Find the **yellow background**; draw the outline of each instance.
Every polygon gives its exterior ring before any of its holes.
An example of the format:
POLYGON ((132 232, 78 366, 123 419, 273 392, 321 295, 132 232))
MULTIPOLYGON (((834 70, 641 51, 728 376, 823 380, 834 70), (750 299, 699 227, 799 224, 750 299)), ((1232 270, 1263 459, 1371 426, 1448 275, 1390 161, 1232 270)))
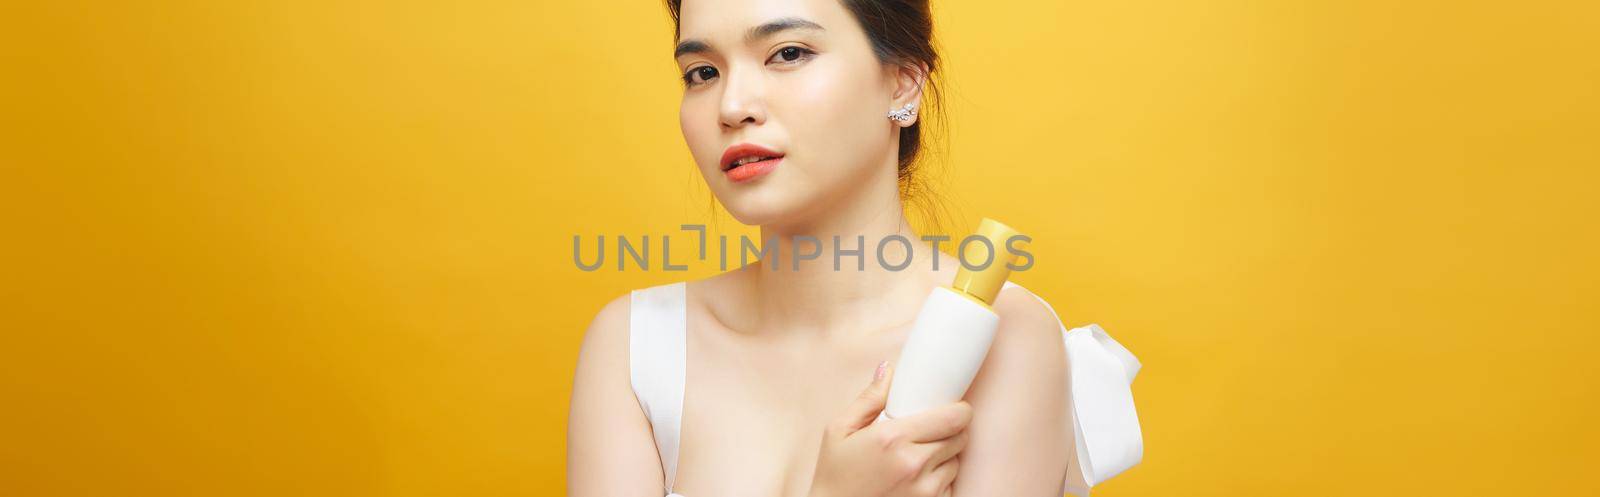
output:
MULTIPOLYGON (((677 131, 678 82, 669 53, 671 28, 658 2, 17 2, 0 14, 0 227, 0 495, 561 495, 567 394, 582 329, 602 303, 633 288, 711 274, 574 269, 571 236, 673 234, 680 223, 717 221, 714 233, 749 232, 714 210, 677 131)), ((1215 1, 988 2, 941 0, 936 17, 952 83, 944 197, 958 212, 957 234, 986 214, 1032 232, 1038 265, 1015 279, 1051 300, 1072 326, 1098 321, 1146 362, 1135 388, 1146 439, 1146 460, 1096 495, 1592 495, 1600 452, 1600 318, 1597 313, 1600 19, 1592 2, 1215 1)))

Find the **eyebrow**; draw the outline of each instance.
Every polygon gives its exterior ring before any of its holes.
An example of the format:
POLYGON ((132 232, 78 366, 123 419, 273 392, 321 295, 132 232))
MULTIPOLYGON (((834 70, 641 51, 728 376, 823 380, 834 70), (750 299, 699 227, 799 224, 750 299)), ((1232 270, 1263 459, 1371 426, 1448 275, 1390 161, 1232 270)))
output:
MULTIPOLYGON (((807 30, 826 31, 821 25, 805 19, 796 17, 787 17, 773 20, 751 28, 746 34, 745 39, 746 43, 754 42, 781 32, 800 29, 807 30)), ((674 59, 687 54, 696 54, 710 51, 710 45, 703 41, 693 39, 682 41, 676 45, 674 52, 674 59)))

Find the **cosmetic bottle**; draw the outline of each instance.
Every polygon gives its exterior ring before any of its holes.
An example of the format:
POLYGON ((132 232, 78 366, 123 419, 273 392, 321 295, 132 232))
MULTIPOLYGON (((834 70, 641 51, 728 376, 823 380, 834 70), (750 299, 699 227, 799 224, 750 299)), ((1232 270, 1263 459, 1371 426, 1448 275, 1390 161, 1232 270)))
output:
POLYGON ((885 410, 878 419, 893 419, 962 399, 989 352, 1000 318, 991 307, 1010 274, 1015 257, 1013 250, 1020 250, 1023 244, 1007 245, 1017 231, 992 219, 983 219, 974 236, 989 242, 973 239, 961 241, 958 245, 960 267, 951 286, 935 288, 922 306, 896 363, 885 410))

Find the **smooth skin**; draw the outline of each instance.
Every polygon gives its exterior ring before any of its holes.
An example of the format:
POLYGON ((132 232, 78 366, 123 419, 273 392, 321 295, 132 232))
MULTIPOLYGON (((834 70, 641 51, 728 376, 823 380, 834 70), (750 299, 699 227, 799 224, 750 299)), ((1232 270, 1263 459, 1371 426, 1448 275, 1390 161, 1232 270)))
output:
MULTIPOLYGON (((677 57, 678 68, 688 75, 679 117, 685 140, 708 186, 736 220, 759 227, 762 240, 775 239, 780 261, 763 261, 688 284, 686 382, 676 492, 690 497, 751 496, 821 497, 936 496, 1058 496, 1073 446, 1067 411, 1066 357, 1059 324, 1043 305, 1019 290, 1004 290, 993 308, 1003 318, 990 352, 964 400, 911 416, 872 423, 884 404, 894 362, 924 299, 934 287, 951 283, 957 262, 923 241, 909 254, 886 252, 887 261, 912 258, 910 269, 890 272, 875 264, 875 242, 893 234, 920 240, 903 215, 896 170, 900 125, 884 117, 887 111, 921 99, 922 70, 877 61, 864 32, 838 0, 685 0, 678 42, 696 41, 704 48, 677 57), (728 146, 748 141, 785 153, 785 160, 769 174, 748 182, 729 182, 717 161, 728 146), (843 249, 857 250, 856 236, 867 239, 865 271, 847 257, 840 272, 832 270, 832 238, 838 235, 843 249), (821 239, 824 257, 793 267, 789 258, 800 235, 821 239), (752 36, 752 28, 784 20, 792 27, 752 36), (874 373, 883 361, 892 361, 880 377, 874 373)), ((650 425, 629 385, 629 297, 624 295, 602 307, 586 332, 575 376, 568 427, 568 496, 661 496, 664 477, 650 425)))

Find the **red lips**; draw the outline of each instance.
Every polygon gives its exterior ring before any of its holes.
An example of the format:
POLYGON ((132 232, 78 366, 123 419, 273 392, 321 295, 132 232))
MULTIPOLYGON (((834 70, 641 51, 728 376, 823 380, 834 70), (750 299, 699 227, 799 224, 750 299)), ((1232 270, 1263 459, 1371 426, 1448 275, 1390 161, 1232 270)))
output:
POLYGON ((742 143, 730 147, 725 151, 719 162, 721 169, 730 180, 740 182, 749 180, 769 172, 781 162, 784 154, 761 146, 747 143, 742 143))

